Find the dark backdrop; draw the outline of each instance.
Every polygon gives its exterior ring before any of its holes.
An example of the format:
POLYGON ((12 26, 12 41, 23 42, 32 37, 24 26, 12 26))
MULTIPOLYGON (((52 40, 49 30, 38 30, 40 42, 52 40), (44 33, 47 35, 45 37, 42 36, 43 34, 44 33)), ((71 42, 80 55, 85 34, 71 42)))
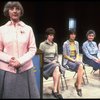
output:
MULTIPOLYGON (((98 1, 93 2, 87 1, 51 1, 21 1, 22 4, 24 8, 25 12, 23 17, 21 18, 25 23, 31 25, 33 29, 35 34, 37 47, 39 47, 40 42, 42 42, 45 38, 45 34, 44 32, 47 27, 51 27, 55 28, 56 32, 55 40, 58 44, 59 48, 59 53, 63 52, 62 51, 62 46, 64 41, 65 41, 67 37, 68 23, 67 25, 69 16, 70 17, 72 17, 76 18, 77 24, 77 40, 80 42, 80 48, 82 44, 86 39, 86 35, 85 37, 86 32, 90 29, 92 29, 96 31, 96 36, 95 40, 98 44, 100 41, 100 2, 98 1)), ((7 2, 5 1, 0 1, 0 26, 4 24, 8 19, 5 18, 2 11, 5 3, 7 2)))

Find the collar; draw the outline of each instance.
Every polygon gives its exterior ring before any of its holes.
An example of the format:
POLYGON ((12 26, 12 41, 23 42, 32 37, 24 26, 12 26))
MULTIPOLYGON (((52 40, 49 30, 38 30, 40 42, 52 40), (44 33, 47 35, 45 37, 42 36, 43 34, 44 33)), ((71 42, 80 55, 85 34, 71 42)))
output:
MULTIPOLYGON (((21 27, 25 26, 25 23, 23 21, 18 21, 20 22, 16 23, 18 26, 23 26, 21 27)), ((11 25, 14 25, 13 21, 9 21, 5 24, 9 26, 11 25)))
POLYGON ((69 42, 74 42, 76 40, 69 39, 69 42))
POLYGON ((67 40, 69 44, 71 42, 72 42, 76 44, 76 43, 75 39, 74 41, 67 40))
POLYGON ((94 42, 92 41, 87 41, 89 44, 94 42))
POLYGON ((55 44, 53 43, 55 42, 50 42, 47 40, 45 40, 45 43, 51 45, 55 44))

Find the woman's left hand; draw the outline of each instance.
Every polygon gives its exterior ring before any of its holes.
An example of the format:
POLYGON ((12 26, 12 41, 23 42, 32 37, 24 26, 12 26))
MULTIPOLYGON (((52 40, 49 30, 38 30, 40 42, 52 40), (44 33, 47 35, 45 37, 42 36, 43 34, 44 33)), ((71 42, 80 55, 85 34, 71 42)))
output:
POLYGON ((57 60, 53 60, 52 63, 57 63, 57 60))
POLYGON ((15 58, 11 58, 9 64, 11 66, 16 67, 14 68, 19 68, 20 66, 20 62, 15 58))
POLYGON ((83 62, 77 59, 74 61, 79 64, 83 64, 83 62))

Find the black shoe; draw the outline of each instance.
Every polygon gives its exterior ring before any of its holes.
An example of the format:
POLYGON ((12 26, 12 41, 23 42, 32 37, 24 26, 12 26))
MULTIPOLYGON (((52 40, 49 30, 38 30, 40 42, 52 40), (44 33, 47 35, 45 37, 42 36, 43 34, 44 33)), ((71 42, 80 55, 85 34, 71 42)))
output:
POLYGON ((58 98, 60 99, 64 99, 63 98, 61 94, 58 94, 58 98))
POLYGON ((55 93, 52 89, 52 94, 55 98, 59 99, 58 94, 56 91, 55 93))
POLYGON ((77 89, 77 93, 81 98, 82 94, 82 90, 81 89, 77 89))
POLYGON ((80 88, 79 90, 76 84, 77 83, 74 83, 74 85, 78 95, 81 96, 82 96, 82 90, 80 88))
POLYGON ((55 98, 59 99, 63 99, 62 95, 57 92, 54 92, 52 89, 52 93, 55 98))

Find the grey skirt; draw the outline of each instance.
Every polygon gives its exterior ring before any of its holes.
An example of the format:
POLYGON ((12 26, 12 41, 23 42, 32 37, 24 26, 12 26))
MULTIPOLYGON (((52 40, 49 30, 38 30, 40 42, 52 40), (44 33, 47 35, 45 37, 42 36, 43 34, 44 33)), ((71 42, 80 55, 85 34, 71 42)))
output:
POLYGON ((20 73, 15 73, 17 74, 1 70, 0 71, 0 99, 4 98, 11 99, 9 98, 24 99, 39 98, 40 98, 40 94, 36 83, 35 75, 33 69, 33 68, 30 69, 24 72, 20 73))

